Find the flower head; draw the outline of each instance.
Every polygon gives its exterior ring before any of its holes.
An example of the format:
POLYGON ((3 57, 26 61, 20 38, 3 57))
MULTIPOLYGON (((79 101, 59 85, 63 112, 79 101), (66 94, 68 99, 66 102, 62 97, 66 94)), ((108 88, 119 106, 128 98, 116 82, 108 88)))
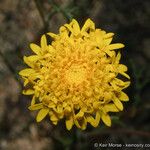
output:
POLYGON ((49 114, 51 122, 55 125, 57 124, 59 120, 65 118, 66 127, 69 131, 74 124, 79 128, 84 130, 87 126, 88 122, 94 127, 98 126, 101 119, 107 126, 111 126, 111 119, 108 113, 111 112, 118 112, 123 110, 122 101, 128 101, 129 99, 127 95, 122 90, 128 87, 130 83, 129 81, 123 81, 117 76, 120 74, 130 80, 130 77, 126 74, 127 68, 125 65, 119 63, 121 56, 120 52, 115 51, 125 46, 120 43, 111 44, 113 33, 107 33, 100 29, 95 28, 95 24, 88 18, 81 29, 77 21, 74 18, 71 23, 61 26, 59 30, 59 34, 47 33, 53 40, 49 45, 44 34, 41 38, 41 46, 31 43, 30 47, 35 54, 28 57, 24 56, 24 61, 30 67, 20 71, 20 74, 24 80, 24 85, 26 88, 22 93, 28 95, 33 95, 31 103, 30 110, 39 110, 36 119, 38 123, 49 114))

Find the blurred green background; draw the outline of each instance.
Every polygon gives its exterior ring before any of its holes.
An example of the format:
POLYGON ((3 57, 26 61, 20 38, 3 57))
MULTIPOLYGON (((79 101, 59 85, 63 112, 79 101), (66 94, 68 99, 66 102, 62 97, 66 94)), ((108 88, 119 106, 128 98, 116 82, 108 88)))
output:
POLYGON ((140 150, 141 149, 150 149, 150 35, 150 0, 75 0, 0 0, 0 75, 0 150, 34 150, 54 150, 71 149, 86 150, 109 149, 111 148, 94 147, 94 143, 111 143, 124 144, 128 143, 143 144, 149 144, 149 147, 141 148, 132 148, 122 147, 123 150, 134 149, 140 150), (107 128, 101 122, 99 127, 97 128, 88 127, 86 131, 74 130, 66 131, 63 120, 58 126, 52 126, 48 119, 48 118, 40 123, 36 123, 35 118, 36 113, 30 112, 27 108, 30 102, 30 97, 21 95, 22 83, 18 75, 18 71, 25 67, 22 60, 23 55, 28 55, 32 52, 29 49, 29 43, 34 42, 39 44, 41 35, 49 31, 57 33, 60 26, 69 21, 73 18, 76 18, 81 26, 87 18, 91 18, 95 23, 97 28, 100 28, 108 32, 114 32, 115 34, 113 42, 119 42, 124 43, 126 47, 122 50, 122 58, 121 62, 127 65, 129 69, 128 73, 131 77, 131 85, 126 91, 130 97, 130 101, 124 104, 124 111, 120 113, 112 114, 112 128, 107 128))

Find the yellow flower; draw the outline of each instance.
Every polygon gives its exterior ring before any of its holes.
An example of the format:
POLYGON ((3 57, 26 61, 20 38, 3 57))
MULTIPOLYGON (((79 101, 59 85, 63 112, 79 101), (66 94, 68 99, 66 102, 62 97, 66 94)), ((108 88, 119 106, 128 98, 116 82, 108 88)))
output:
POLYGON ((100 118, 107 126, 111 126, 111 119, 108 112, 118 112, 123 110, 122 101, 128 101, 129 99, 127 95, 122 90, 128 87, 130 83, 129 81, 122 81, 118 76, 119 73, 129 79, 131 78, 126 74, 127 68, 125 65, 119 63, 121 56, 120 52, 115 51, 125 46, 120 43, 111 44, 114 33, 107 33, 100 29, 95 28, 95 24, 88 18, 81 29, 77 21, 74 18, 71 23, 61 26, 59 30, 59 34, 47 33, 53 40, 50 45, 47 42, 46 35, 41 36, 41 46, 31 43, 30 47, 35 54, 28 57, 24 56, 24 61, 30 67, 23 70, 19 73, 24 80, 24 85, 26 88, 22 93, 26 95, 33 95, 31 103, 29 107, 30 110, 39 110, 36 119, 38 123, 48 115, 49 115, 51 121, 55 126, 61 119, 65 118, 66 127, 69 131, 74 124, 81 129, 86 129, 88 123, 95 127, 99 126, 100 118))

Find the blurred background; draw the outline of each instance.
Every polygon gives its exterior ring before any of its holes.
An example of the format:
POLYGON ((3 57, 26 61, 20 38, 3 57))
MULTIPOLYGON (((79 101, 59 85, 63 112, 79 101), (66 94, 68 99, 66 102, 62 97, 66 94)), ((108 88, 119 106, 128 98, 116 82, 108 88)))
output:
MULTIPOLYGON (((90 0, 0 0, 0 85, 0 150, 34 150, 55 150, 63 149, 67 150, 72 149, 76 150, 109 149, 111 148, 94 147, 94 143, 115 143, 120 144, 131 143, 142 144, 150 143, 150 35, 150 0, 90 0), (127 65, 129 69, 128 72, 131 77, 131 85, 126 91, 130 97, 130 101, 124 104, 124 111, 120 113, 115 113, 111 115, 112 121, 112 127, 108 128, 101 123, 98 128, 94 128, 88 127, 87 131, 73 130, 67 132, 62 121, 58 126, 52 126, 48 119, 48 118, 40 123, 36 123, 35 118, 36 112, 31 112, 26 108, 29 106, 31 97, 29 96, 24 96, 21 94, 22 86, 22 82, 18 75, 19 70, 25 67, 22 59, 24 55, 29 55, 31 52, 29 48, 29 43, 33 42, 39 44, 41 35, 49 31, 57 33, 60 26, 69 21, 73 18, 77 19, 81 26, 87 18, 91 18, 95 23, 97 28, 100 28, 108 32, 114 32, 115 34, 113 42, 120 42, 125 44, 125 47, 122 51, 122 58, 121 62, 127 65)), ((146 148, 134 148, 137 149, 150 149, 150 147, 146 148)), ((132 148, 121 148, 127 150, 132 148)))

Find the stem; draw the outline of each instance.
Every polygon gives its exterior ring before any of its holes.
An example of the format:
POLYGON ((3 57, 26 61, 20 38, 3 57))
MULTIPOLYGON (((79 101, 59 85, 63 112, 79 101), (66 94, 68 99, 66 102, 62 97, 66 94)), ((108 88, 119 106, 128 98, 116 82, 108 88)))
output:
POLYGON ((54 0, 49 0, 49 2, 55 11, 56 9, 57 12, 61 12, 68 22, 69 21, 73 18, 69 15, 68 14, 65 10, 66 9, 64 9, 57 4, 54 0))
POLYGON ((77 130, 78 129, 74 128, 72 136, 73 140, 73 141, 70 147, 70 150, 76 150, 77 138, 77 130))
POLYGON ((20 84, 21 84, 18 77, 16 73, 16 71, 11 65, 3 53, 0 51, 0 55, 2 58, 5 64, 8 68, 16 81, 18 82, 18 80, 20 84))
POLYGON ((44 30, 47 31, 48 27, 48 23, 46 19, 45 18, 43 10, 41 6, 41 4, 39 0, 34 0, 34 1, 36 5, 36 7, 40 15, 44 26, 44 30))

